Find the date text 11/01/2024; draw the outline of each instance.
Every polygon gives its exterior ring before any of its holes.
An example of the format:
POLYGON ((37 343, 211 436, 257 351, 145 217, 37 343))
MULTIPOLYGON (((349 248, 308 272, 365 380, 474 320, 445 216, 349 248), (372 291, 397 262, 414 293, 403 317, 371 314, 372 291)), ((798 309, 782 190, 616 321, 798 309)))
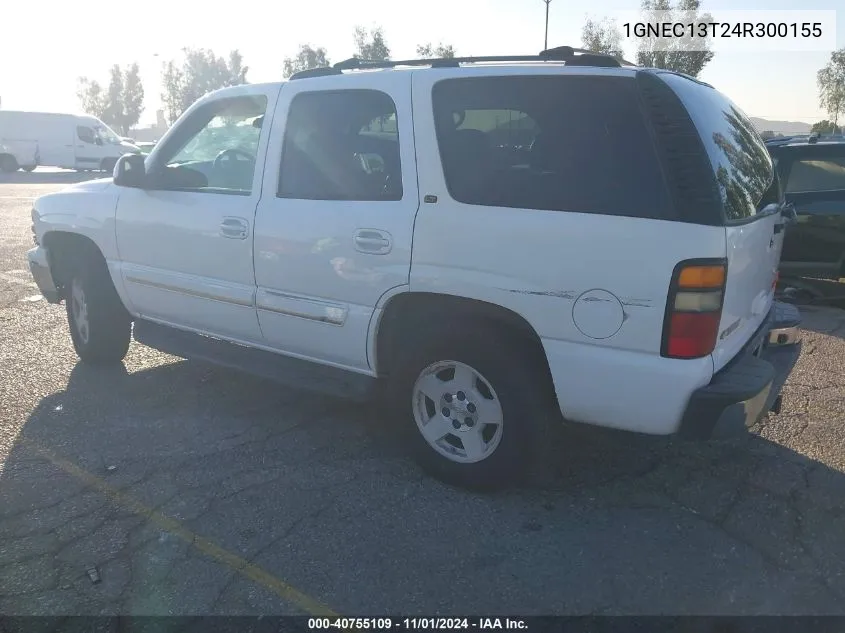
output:
POLYGON ((702 22, 678 22, 627 22, 622 25, 625 33, 625 37, 678 39, 685 38, 821 38, 823 34, 821 22, 735 22, 702 22))
POLYGON ((450 629, 465 630, 506 630, 524 630, 528 627, 524 620, 517 618, 484 617, 472 618, 426 617, 398 618, 381 617, 367 618, 322 617, 324 618, 308 618, 308 630, 328 630, 332 629, 347 630, 389 630, 393 629, 412 630, 446 630, 450 629))

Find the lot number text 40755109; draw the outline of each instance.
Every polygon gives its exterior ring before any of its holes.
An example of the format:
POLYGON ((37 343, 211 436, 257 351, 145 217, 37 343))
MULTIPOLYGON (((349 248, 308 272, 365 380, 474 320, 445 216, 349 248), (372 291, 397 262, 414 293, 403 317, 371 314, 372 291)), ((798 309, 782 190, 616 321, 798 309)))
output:
POLYGON ((393 629, 414 630, 446 630, 450 629, 467 630, 475 629, 480 630, 522 630, 527 629, 527 625, 523 619, 501 618, 483 618, 418 617, 406 618, 377 617, 369 618, 322 617, 322 618, 308 618, 308 629, 313 630, 329 629, 352 630, 389 630, 393 629))

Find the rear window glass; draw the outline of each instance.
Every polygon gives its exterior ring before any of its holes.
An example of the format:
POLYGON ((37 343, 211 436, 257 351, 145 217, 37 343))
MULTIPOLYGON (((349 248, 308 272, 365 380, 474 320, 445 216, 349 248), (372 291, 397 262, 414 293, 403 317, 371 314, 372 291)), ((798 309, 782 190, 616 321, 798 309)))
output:
POLYGON ((667 217, 668 197, 654 148, 639 107, 633 80, 627 77, 555 76, 488 77, 442 80, 434 86, 433 99, 437 136, 446 183, 452 198, 467 204, 661 218, 667 217))
POLYGON ((773 191, 774 168, 768 150, 748 117, 729 99, 713 88, 677 75, 661 74, 661 78, 674 89, 690 114, 708 153, 721 194, 726 220, 739 221, 752 217, 767 204, 776 201, 773 191))
POLYGON ((791 163, 785 189, 786 193, 840 190, 845 190, 845 156, 838 157, 816 158, 799 159, 791 163))

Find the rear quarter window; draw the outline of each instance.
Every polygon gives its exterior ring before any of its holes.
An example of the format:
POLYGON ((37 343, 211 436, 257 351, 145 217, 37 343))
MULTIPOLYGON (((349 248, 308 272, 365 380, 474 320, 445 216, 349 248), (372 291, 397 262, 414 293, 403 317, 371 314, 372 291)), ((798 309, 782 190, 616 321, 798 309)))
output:
POLYGON ((543 210, 577 212, 666 219, 670 202, 657 155, 640 107, 634 80, 629 77, 558 75, 482 77, 442 80, 433 87, 433 103, 437 136, 445 180, 452 199, 469 204, 543 210))
POLYGON ((777 200, 772 159, 763 141, 745 113, 728 98, 711 87, 677 75, 664 73, 660 76, 676 93, 686 108, 698 131, 712 166, 714 176, 720 192, 725 218, 728 222, 745 221, 753 218, 762 207, 777 200))

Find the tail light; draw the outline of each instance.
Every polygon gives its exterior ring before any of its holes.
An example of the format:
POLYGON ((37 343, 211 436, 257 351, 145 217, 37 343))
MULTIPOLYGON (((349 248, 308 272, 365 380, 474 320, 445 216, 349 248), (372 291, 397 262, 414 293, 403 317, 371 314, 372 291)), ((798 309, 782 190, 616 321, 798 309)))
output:
POLYGON ((725 260, 688 260, 677 265, 673 274, 669 292, 664 322, 661 356, 680 359, 690 359, 703 357, 711 354, 716 345, 723 303, 727 271, 725 260))

